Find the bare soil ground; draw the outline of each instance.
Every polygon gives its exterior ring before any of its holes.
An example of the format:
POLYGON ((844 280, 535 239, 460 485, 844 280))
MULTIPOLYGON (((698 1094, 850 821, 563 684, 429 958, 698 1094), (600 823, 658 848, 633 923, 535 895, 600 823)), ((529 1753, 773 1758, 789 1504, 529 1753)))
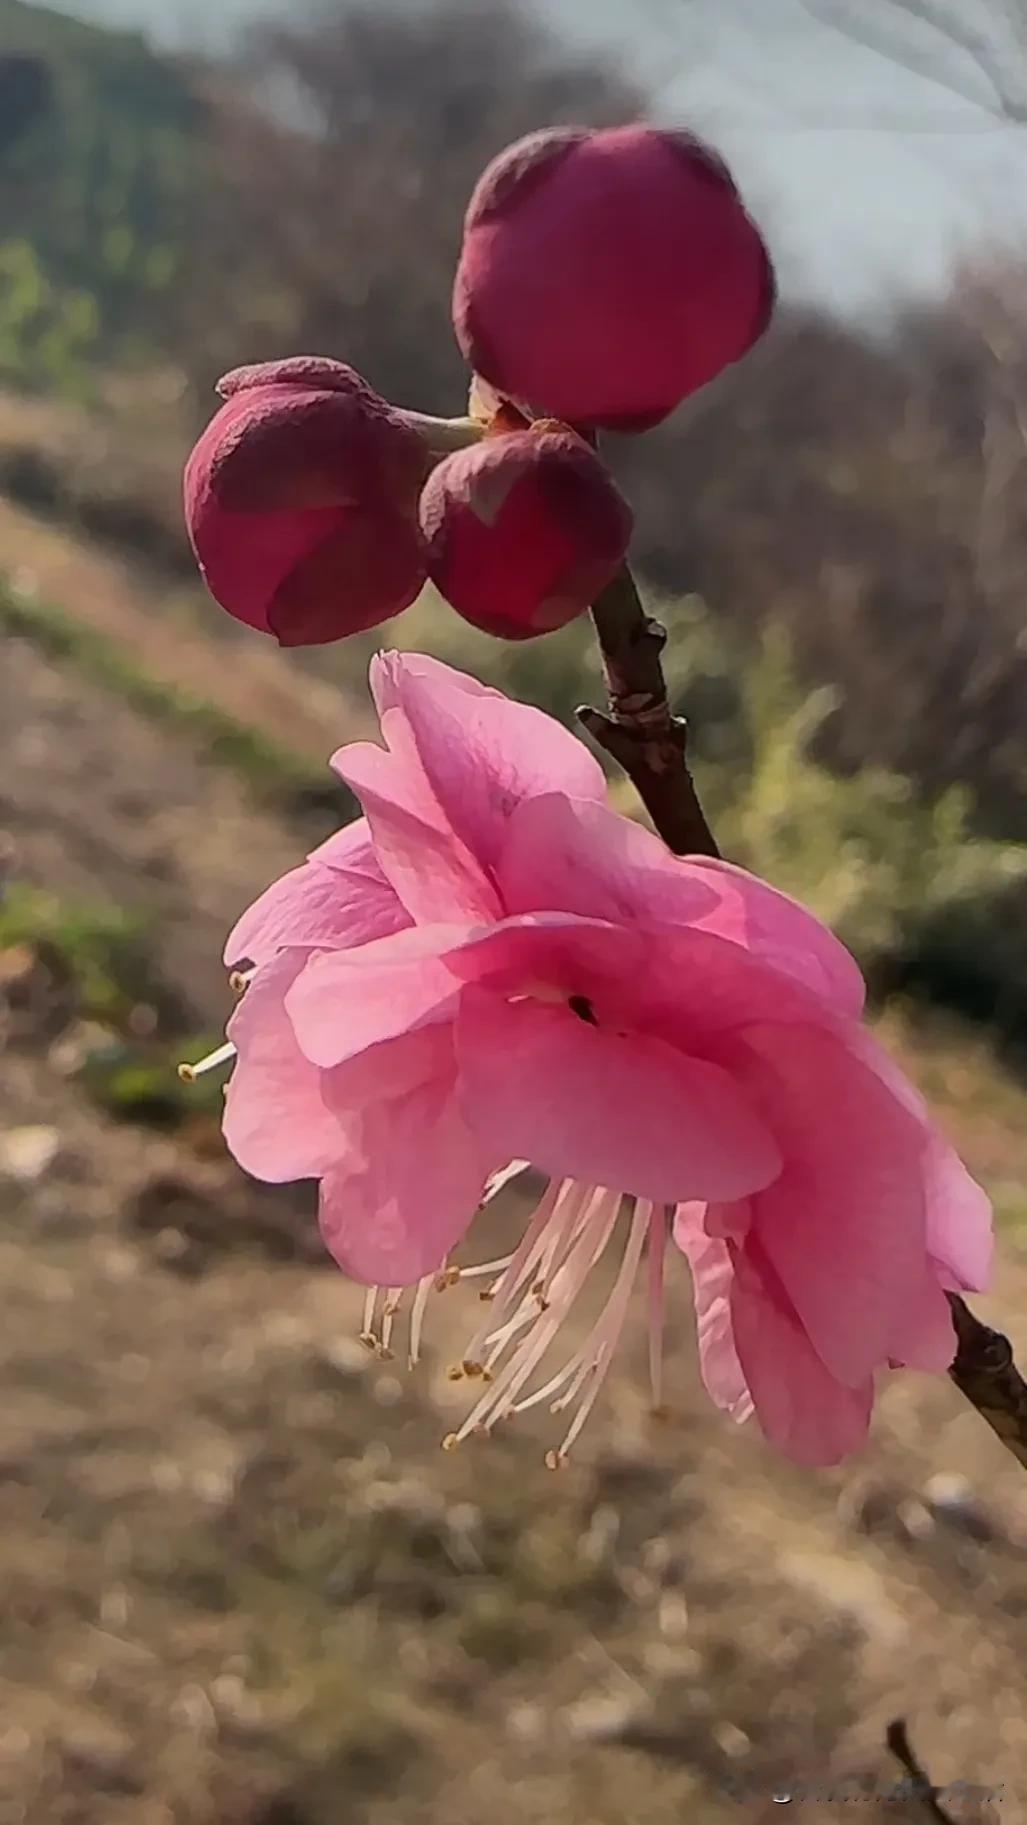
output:
MULTIPOLYGON (((909 1376, 888 1388, 866 1457, 837 1475, 799 1473, 714 1414, 696 1383, 684 1270, 674 1288, 670 1421, 656 1427, 645 1415, 642 1336, 631 1334, 611 1397, 562 1477, 543 1469, 544 1421, 449 1455, 437 1447, 463 1402, 444 1374, 470 1310, 460 1288, 439 1303, 428 1364, 411 1378, 358 1347, 359 1296, 320 1261, 306 1196, 245 1185, 224 1157, 208 1116, 163 1129, 112 1119, 75 1066, 82 1016, 52 957, 0 948, 0 1245, 5 1303, 0 1339, 0 1825, 511 1825, 885 1819, 926 1820, 925 1805, 901 1800, 882 1737, 900 1713, 934 1779, 991 1791, 947 1801, 952 1819, 1017 1825, 1027 1817, 1027 1484, 950 1384, 909 1376)), ((154 727, 110 693, 12 639, 0 663, 0 819, 15 876, 75 906, 107 900, 146 916, 154 972, 169 991, 168 1044, 185 1025, 217 1027, 227 1006, 218 959, 225 928, 248 898, 302 851, 302 835, 255 806, 243 780, 204 765, 185 734, 154 727)), ((893 1027, 893 1036, 1008 1211, 1027 1208, 1026 1094, 991 1066, 984 1046, 953 1029, 893 1027)), ((97 555, 62 547, 0 512, 0 566, 56 564, 65 608, 115 595, 82 586, 97 555)), ((1013 1221, 1006 1228, 994 1313, 1027 1355, 1027 1265, 1013 1221)), ((332 703, 317 751, 345 738, 361 711, 332 703)), ((255 681, 238 701, 256 721, 275 712, 255 681)), ((216 668, 203 673, 209 691, 244 689, 216 668)), ((126 583, 124 638, 140 632, 126 583)))

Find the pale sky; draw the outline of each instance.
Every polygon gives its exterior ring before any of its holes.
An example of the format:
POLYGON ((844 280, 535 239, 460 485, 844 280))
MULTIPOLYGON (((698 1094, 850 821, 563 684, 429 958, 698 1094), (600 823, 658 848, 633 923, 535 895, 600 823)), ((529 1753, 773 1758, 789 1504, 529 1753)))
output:
MULTIPOLYGON (((905 10, 911 0, 537 0, 538 9, 553 26, 608 45, 657 88, 657 114, 702 130, 724 150, 770 239, 786 295, 812 297, 848 315, 886 308, 901 295, 940 289, 960 253, 982 244, 1009 244, 1027 255, 1027 127, 1002 117, 987 76, 970 56, 905 10)), ((183 0, 63 0, 63 10, 150 30, 165 41, 207 37, 215 7, 219 34, 266 12, 298 10, 293 0, 183 0)), ((1027 96, 1027 0, 922 0, 924 10, 978 32, 1015 99, 1027 96)))

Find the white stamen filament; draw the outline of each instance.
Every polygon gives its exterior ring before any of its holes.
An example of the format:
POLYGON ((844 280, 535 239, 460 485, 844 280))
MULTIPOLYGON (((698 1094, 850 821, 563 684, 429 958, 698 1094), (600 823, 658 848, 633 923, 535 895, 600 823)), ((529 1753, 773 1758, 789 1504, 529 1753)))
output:
MULTIPOLYGON (((545 1455, 550 1468, 560 1468, 585 1425, 605 1383, 628 1312, 647 1239, 649 1248, 650 1368, 654 1405, 659 1405, 662 1393, 662 1329, 664 1272, 669 1216, 665 1208, 643 1199, 633 1200, 626 1238, 612 1286, 587 1334, 565 1361, 534 1388, 529 1385, 573 1311, 587 1281, 611 1245, 624 1201, 621 1193, 565 1179, 548 1185, 516 1250, 508 1256, 464 1270, 448 1266, 417 1281, 410 1311, 408 1358, 411 1368, 420 1360, 423 1326, 430 1294, 466 1278, 497 1276, 489 1290, 490 1307, 467 1345, 462 1359, 449 1370, 451 1380, 474 1379, 482 1383, 480 1395, 458 1428, 442 1441, 448 1450, 475 1433, 490 1433, 498 1423, 548 1402, 551 1413, 572 1412, 561 1446, 545 1455)), ((364 1298, 362 1340, 381 1357, 391 1357, 394 1328, 408 1289, 371 1287, 364 1298)))
POLYGON ((664 1208, 659 1208, 653 1214, 649 1230, 649 1363, 653 1410, 659 1411, 662 1406, 663 1376, 664 1278, 666 1247, 671 1214, 664 1208))
POLYGON ((565 1461, 574 1442, 581 1432, 604 1384, 626 1315, 646 1236, 652 1220, 652 1206, 641 1199, 636 1205, 629 1237, 617 1282, 604 1314, 603 1333, 591 1386, 578 1409, 556 1456, 555 1468, 565 1461))
POLYGON ((551 1266, 555 1255, 562 1250, 568 1234, 573 1238, 580 1232, 583 1210, 589 1202, 590 1192, 569 1182, 559 1190, 551 1220, 554 1233, 546 1241, 540 1253, 536 1251, 524 1261, 516 1278, 512 1274, 506 1292, 500 1296, 500 1307, 480 1328, 468 1346, 465 1361, 476 1362, 482 1345, 490 1345, 490 1352, 483 1366, 487 1376, 491 1379, 496 1365, 510 1339, 520 1331, 533 1326, 549 1304, 544 1285, 551 1280, 551 1266), (506 1324, 496 1326, 496 1318, 505 1316, 521 1288, 527 1285, 520 1304, 506 1324))
POLYGON ((553 1214, 561 1189, 559 1183, 553 1182, 548 1186, 520 1243, 505 1271, 490 1290, 491 1309, 465 1351, 466 1358, 475 1359, 491 1333, 510 1309, 523 1282, 531 1273, 538 1256, 538 1245, 553 1214))
POLYGON ((402 1295, 404 1290, 401 1286, 387 1289, 383 1311, 381 1331, 378 1352, 384 1358, 390 1358, 392 1354, 391 1347, 391 1340, 396 1316, 400 1309, 402 1295))
MULTIPOLYGON (((567 1378, 572 1377, 572 1387, 553 1403, 552 1412, 561 1411, 572 1402, 597 1364, 598 1354, 605 1332, 609 1300, 583 1343, 559 1373, 539 1393, 543 1396, 554 1394, 567 1378)), ((587 1275, 597 1263, 609 1242, 619 1214, 620 1198, 615 1196, 606 1213, 606 1219, 595 1240, 591 1258, 584 1265, 584 1269, 573 1286, 569 1287, 565 1310, 577 1294, 587 1275)), ((517 1411, 536 1401, 533 1395, 529 1400, 518 1404, 517 1411)))
POLYGON ((362 1341, 370 1347, 376 1347, 376 1339, 374 1329, 375 1310, 379 1290, 377 1286, 372 1286, 366 1291, 363 1312, 363 1320, 360 1336, 362 1341))
POLYGON ((408 1359, 410 1369, 416 1367, 420 1359, 420 1349, 424 1315, 430 1293, 433 1289, 435 1278, 434 1274, 429 1274, 418 1281, 411 1313, 410 1324, 409 1355, 408 1359))
MULTIPOLYGON (((552 1412, 560 1411, 569 1404, 595 1365, 595 1348, 601 1337, 606 1307, 582 1344, 558 1373, 542 1388, 518 1404, 517 1411, 525 1410, 556 1393, 568 1379, 574 1377, 572 1387, 553 1403, 552 1412)), ((573 1298, 587 1274, 602 1256, 610 1240, 619 1214, 620 1197, 606 1193, 598 1194, 608 1200, 603 1221, 594 1238, 591 1257, 585 1266, 585 1273, 571 1292, 573 1298)))
POLYGON ((517 1160, 492 1175, 488 1180, 482 1202, 483 1207, 488 1205, 508 1183, 529 1169, 529 1162, 517 1160))
POLYGON ((231 1042, 227 1042, 195 1063, 182 1062, 178 1066, 178 1075, 183 1082, 193 1083, 201 1076, 232 1062, 236 1055, 236 1048, 231 1042))
POLYGON ((569 1198, 562 1225, 553 1238, 544 1273, 537 1284, 539 1289, 537 1295, 543 1306, 550 1302, 556 1277, 561 1271, 586 1223, 593 1204, 601 1193, 575 1201, 569 1198))
MULTIPOLYGON (((455 1435, 457 1443, 481 1425, 488 1429, 506 1415, 536 1403, 534 1395, 519 1403, 517 1396, 553 1342, 590 1273, 605 1250, 615 1227, 621 1201, 620 1194, 574 1187, 579 1193, 568 1219, 575 1237, 559 1268, 548 1281, 550 1297, 537 1318, 455 1435)), ((607 1339, 614 1342, 622 1324, 637 1267, 636 1230, 640 1252, 652 1210, 645 1204, 636 1210, 625 1258, 612 1295, 583 1347, 544 1389, 547 1395, 561 1386, 569 1373, 576 1377, 584 1357, 587 1378, 587 1366, 597 1367, 607 1339), (626 1278, 627 1295, 620 1293, 626 1278)), ((485 1366, 491 1375, 508 1342, 530 1314, 530 1308, 499 1334, 493 1333, 494 1349, 485 1366)), ((566 1234, 562 1224, 553 1244, 554 1251, 562 1249, 566 1234)))
POLYGON ((510 1266, 514 1258, 512 1254, 504 1257, 460 1269, 460 1281, 489 1276, 496 1276, 510 1266))

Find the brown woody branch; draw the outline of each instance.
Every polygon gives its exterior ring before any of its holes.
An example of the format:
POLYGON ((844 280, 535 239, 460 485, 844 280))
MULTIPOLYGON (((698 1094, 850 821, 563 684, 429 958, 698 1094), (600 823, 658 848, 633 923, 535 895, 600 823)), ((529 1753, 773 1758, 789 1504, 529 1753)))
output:
POLYGON ((601 748, 620 764, 633 782, 659 834, 674 853, 718 857, 719 850, 706 821, 686 761, 687 724, 670 712, 661 658, 667 637, 662 625, 646 615, 627 565, 594 603, 592 614, 601 650, 609 704, 608 714, 586 706, 577 710, 578 719, 601 748))
MULTIPOLYGON (((594 605, 593 618, 602 654, 609 701, 608 713, 585 707, 576 713, 589 734, 630 776, 660 836, 674 853, 718 857, 718 848, 704 816, 686 761, 686 724, 670 712, 662 666, 666 630, 646 615, 627 565, 594 605)), ((977 1319, 958 1295, 949 1294, 958 1350, 948 1374, 1021 1465, 1027 1468, 1027 1385, 1016 1367, 1009 1340, 977 1319)))
POLYGON ((1022 1466, 1027 1469, 1027 1385, 1017 1369, 1008 1339, 976 1318, 960 1297, 951 1293, 949 1297, 958 1343, 956 1356, 949 1370, 949 1376, 1022 1466))

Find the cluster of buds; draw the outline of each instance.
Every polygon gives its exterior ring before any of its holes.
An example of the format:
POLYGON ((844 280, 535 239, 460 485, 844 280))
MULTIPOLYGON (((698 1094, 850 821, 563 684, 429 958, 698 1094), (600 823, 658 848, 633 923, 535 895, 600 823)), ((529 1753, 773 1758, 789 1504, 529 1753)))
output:
POLYGON ((596 449, 599 429, 647 430, 749 349, 767 325, 773 301, 772 269, 765 247, 725 166, 705 145, 683 134, 635 126, 604 130, 552 129, 531 136, 504 151, 485 172, 469 205, 453 300, 456 337, 475 374, 473 418, 438 421, 393 407, 347 365, 324 357, 296 357, 235 370, 218 384, 224 402, 192 453, 185 476, 186 518, 194 549, 211 594, 231 615, 289 645, 321 644, 379 625, 409 607, 429 579, 461 617, 495 636, 521 640, 556 629, 587 610, 620 569, 631 537, 632 514, 596 449))

